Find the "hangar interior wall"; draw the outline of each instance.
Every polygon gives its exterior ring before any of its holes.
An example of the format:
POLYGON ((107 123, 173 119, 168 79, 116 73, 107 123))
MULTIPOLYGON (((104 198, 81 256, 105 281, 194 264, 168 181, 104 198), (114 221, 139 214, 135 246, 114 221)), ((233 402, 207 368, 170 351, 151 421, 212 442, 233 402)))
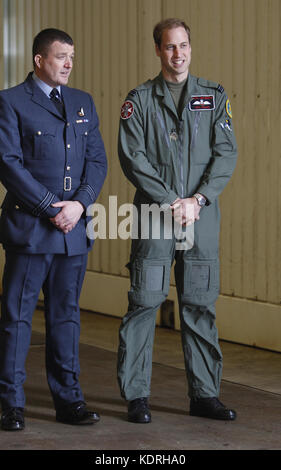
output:
MULTIPOLYGON (((23 80, 32 67, 31 49, 34 35, 44 27, 57 27, 65 30, 74 38, 76 55, 70 85, 89 91, 94 96, 109 161, 109 173, 99 201, 109 211, 109 196, 117 196, 117 207, 133 199, 134 189, 121 173, 116 148, 120 107, 128 91, 159 72, 159 62, 155 55, 152 37, 153 26, 161 19, 167 17, 183 17, 191 29, 192 58, 191 73, 221 83, 228 93, 233 108, 233 120, 239 148, 239 157, 235 174, 220 198, 222 216, 221 229, 221 293, 217 306, 217 322, 222 339, 281 351, 280 270, 280 197, 281 107, 280 99, 281 43, 280 28, 281 4, 278 0, 177 0, 79 0, 1 0, 0 48, 0 87, 12 86, 23 80)), ((127 308, 128 273, 125 267, 129 254, 129 240, 109 239, 109 219, 106 239, 96 241, 94 250, 90 253, 87 273, 81 299, 81 307, 106 314, 122 316, 127 308)), ((180 328, 173 276, 169 296, 175 313, 175 327, 180 328)), ((118 216, 117 223, 121 222, 124 217, 118 216)), ((3 268, 3 251, 0 260, 3 268)))

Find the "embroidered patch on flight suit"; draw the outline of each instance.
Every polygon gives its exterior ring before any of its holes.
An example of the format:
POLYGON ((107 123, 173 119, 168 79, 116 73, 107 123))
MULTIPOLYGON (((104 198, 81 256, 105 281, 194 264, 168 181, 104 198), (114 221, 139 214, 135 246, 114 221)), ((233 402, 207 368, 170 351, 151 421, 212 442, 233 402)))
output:
POLYGON ((189 108, 191 111, 195 111, 214 110, 215 108, 215 103, 214 96, 212 95, 193 95, 189 103, 189 108))
POLYGON ((225 129, 231 132, 232 132, 231 123, 232 122, 228 119, 226 119, 225 122, 221 122, 220 125, 223 128, 221 129, 225 129))
POLYGON ((128 100, 126 101, 125 101, 121 108, 121 118, 125 120, 130 118, 133 115, 134 111, 134 107, 132 102, 128 100))
POLYGON ((232 111, 229 99, 227 99, 226 104, 226 111, 229 117, 232 118, 232 111))

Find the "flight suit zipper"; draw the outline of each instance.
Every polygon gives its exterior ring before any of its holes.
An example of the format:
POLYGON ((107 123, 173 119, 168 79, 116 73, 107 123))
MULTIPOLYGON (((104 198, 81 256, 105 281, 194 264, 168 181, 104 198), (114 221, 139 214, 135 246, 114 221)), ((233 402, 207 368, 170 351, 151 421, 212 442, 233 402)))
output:
POLYGON ((195 120, 192 132, 191 142, 190 147, 191 151, 193 149, 195 145, 195 141, 198 133, 199 125, 201 117, 201 112, 196 112, 195 120))
POLYGON ((184 198, 185 193, 184 192, 184 171, 183 152, 183 129, 184 123, 183 121, 179 121, 179 130, 178 134, 179 142, 179 155, 180 175, 180 184, 181 194, 181 198, 184 198))

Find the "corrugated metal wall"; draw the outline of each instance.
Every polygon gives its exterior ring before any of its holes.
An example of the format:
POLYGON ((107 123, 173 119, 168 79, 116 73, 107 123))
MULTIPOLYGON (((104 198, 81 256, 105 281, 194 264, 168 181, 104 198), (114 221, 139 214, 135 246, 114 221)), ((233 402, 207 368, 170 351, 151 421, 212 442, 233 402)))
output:
MULTIPOLYGON (((117 156, 116 147, 120 106, 128 91, 143 81, 156 75, 159 70, 159 62, 155 55, 152 34, 153 25, 164 17, 176 16, 185 19, 191 28, 192 56, 191 73, 220 82, 227 91, 233 108, 234 122, 239 148, 239 160, 234 176, 221 197, 222 219, 221 242, 221 292, 226 295, 276 304, 280 304, 280 172, 281 132, 280 99, 281 43, 280 30, 281 8, 280 0, 47 0, 9 0, 9 7, 12 18, 10 50, 12 54, 10 73, 10 84, 20 82, 31 68, 31 52, 32 38, 40 29, 52 26, 67 30, 75 41, 76 53, 75 66, 70 84, 91 92, 95 100, 109 160, 109 174, 99 201, 108 206, 108 195, 118 195, 118 205, 131 201, 134 192, 121 173, 117 156)), ((117 240, 99 240, 90 256, 88 270, 120 276, 127 276, 126 264, 129 252, 129 242, 117 240)))

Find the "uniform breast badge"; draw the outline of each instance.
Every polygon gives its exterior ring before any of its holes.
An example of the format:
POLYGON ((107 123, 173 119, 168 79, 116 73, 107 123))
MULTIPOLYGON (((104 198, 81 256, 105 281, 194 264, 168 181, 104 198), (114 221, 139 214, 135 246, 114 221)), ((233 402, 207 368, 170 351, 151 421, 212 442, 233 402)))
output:
POLYGON ((212 95, 193 95, 189 103, 189 109, 192 111, 197 111, 214 110, 215 108, 215 103, 214 96, 212 95))

